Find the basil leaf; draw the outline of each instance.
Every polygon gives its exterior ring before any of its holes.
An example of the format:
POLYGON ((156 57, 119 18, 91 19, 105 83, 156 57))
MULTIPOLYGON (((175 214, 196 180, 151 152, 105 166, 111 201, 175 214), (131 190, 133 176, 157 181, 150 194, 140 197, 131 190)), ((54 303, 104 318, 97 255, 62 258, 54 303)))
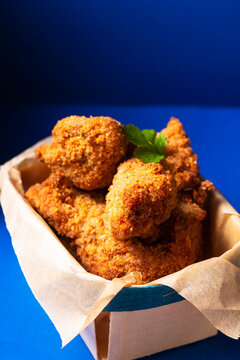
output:
POLYGON ((147 130, 142 130, 142 132, 144 136, 148 142, 153 143, 156 136, 156 131, 152 129, 145 129, 147 130))
POLYGON ((155 137, 154 142, 154 146, 158 152, 159 154, 163 154, 164 152, 164 150, 167 144, 167 139, 165 135, 161 133, 160 133, 155 137))
POLYGON ((156 152, 152 151, 145 147, 139 147, 141 148, 136 148, 134 151, 134 156, 141 160, 145 163, 159 163, 164 157, 164 155, 161 155, 156 152))
POLYGON ((129 124, 130 125, 124 126, 122 127, 126 135, 127 140, 132 143, 138 146, 148 146, 148 143, 146 139, 139 128, 133 125, 129 124))

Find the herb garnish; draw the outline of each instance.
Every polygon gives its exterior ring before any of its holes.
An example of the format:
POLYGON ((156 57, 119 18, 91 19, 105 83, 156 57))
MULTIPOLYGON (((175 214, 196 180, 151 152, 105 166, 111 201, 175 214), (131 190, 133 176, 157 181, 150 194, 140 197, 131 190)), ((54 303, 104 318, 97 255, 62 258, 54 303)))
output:
POLYGON ((141 130, 134 125, 127 125, 122 127, 126 135, 127 140, 137 146, 134 151, 134 156, 141 160, 145 163, 159 163, 164 157, 164 150, 167 144, 167 140, 166 136, 161 133, 156 134, 156 131, 151 129, 141 130))

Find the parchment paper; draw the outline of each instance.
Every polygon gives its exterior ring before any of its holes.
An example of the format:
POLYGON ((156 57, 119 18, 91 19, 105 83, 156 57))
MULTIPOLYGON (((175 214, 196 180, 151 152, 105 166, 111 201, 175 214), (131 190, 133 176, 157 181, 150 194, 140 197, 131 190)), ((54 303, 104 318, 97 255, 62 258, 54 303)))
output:
MULTIPOLYGON (((43 219, 32 208, 24 198, 24 188, 47 177, 48 171, 45 166, 34 159, 34 151, 40 144, 50 142, 52 138, 47 138, 30 148, 1 167, 0 179, 1 201, 8 229, 11 235, 13 246, 22 270, 33 293, 54 324, 61 337, 63 346, 69 342, 97 317, 114 296, 125 286, 139 283, 140 273, 132 273, 122 278, 109 281, 95 275, 87 273, 77 261, 67 251, 43 219)), ((208 210, 211 221, 209 225, 209 256, 215 256, 190 266, 178 272, 152 282, 151 285, 164 284, 171 287, 195 306, 218 329, 228 336, 237 339, 240 333, 240 219, 238 214, 219 192, 215 191, 211 196, 208 210)))

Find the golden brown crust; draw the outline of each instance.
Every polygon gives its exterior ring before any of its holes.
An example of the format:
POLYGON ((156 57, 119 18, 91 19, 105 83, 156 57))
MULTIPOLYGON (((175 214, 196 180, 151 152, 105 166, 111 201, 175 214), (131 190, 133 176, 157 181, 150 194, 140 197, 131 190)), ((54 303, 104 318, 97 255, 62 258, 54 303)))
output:
POLYGON ((106 205, 103 192, 86 192, 73 187, 72 183, 83 188, 88 189, 109 185, 120 161, 124 159, 127 146, 125 138, 119 123, 110 118, 98 117, 100 118, 70 117, 58 122, 53 131, 53 143, 39 148, 36 152, 36 156, 47 163, 54 172, 43 183, 32 186, 26 193, 26 197, 32 205, 58 233, 74 255, 77 250, 77 258, 87 271, 110 280, 137 271, 141 273, 143 284, 179 270, 199 259, 202 251, 202 222, 206 215, 206 211, 202 209, 207 197, 207 191, 215 187, 208 181, 200 181, 197 159, 191 148, 190 143, 179 120, 172 118, 163 133, 167 136, 168 144, 165 150, 165 158, 162 164, 146 164, 136 158, 132 158, 120 164, 109 189, 106 205))
MULTIPOLYGON (((194 202, 194 190, 180 191, 177 196, 176 205, 168 220, 160 224, 158 228, 159 232, 157 241, 152 243, 148 239, 144 240, 137 238, 132 238, 123 240, 115 237, 108 232, 102 218, 88 219, 83 232, 80 238, 76 240, 78 258, 86 270, 110 280, 114 278, 123 276, 133 271, 139 271, 142 275, 142 282, 146 283, 179 270, 187 266, 200 259, 202 255, 202 222, 206 215, 206 211, 201 208, 198 204, 194 202)), ((205 194, 210 185, 203 182, 196 191, 199 190, 199 195, 198 199, 202 207, 206 198, 205 194)))
POLYGON ((126 153, 127 143, 124 133, 119 122, 109 117, 90 117, 90 118, 75 116, 71 116, 58 121, 52 132, 53 136, 53 143, 49 145, 42 145, 36 151, 36 157, 47 164, 52 171, 61 173, 68 179, 69 183, 79 188, 86 190, 92 190, 105 187, 110 185, 119 163, 126 153))
POLYGON ((205 180, 201 182, 199 187, 193 190, 193 198, 196 203, 201 207, 203 207, 207 199, 208 190, 209 191, 214 190, 216 189, 214 185, 208 180, 205 180))
POLYGON ((92 192, 88 193, 67 185, 65 179, 60 174, 52 173, 49 178, 45 180, 42 184, 35 184, 29 188, 25 195, 31 204, 44 218, 59 234, 71 238, 75 238, 79 236, 81 232, 85 222, 88 217, 94 218, 100 216, 105 207, 105 200, 103 195, 98 192, 92 192))
POLYGON ((161 164, 156 164, 150 163, 146 164, 135 158, 126 161, 119 166, 118 171, 114 177, 113 182, 106 197, 106 201, 105 222, 110 233, 115 237, 119 239, 126 239, 132 237, 138 237, 145 238, 152 237, 156 238, 158 234, 158 225, 167 220, 176 202, 176 189, 175 182, 169 171, 165 171, 161 164))
POLYGON ((198 185, 200 181, 197 159, 190 145, 190 142, 179 120, 171 118, 166 128, 162 131, 167 138, 168 142, 165 152, 165 158, 162 164, 146 164, 135 158, 130 159, 119 166, 118 171, 114 177, 113 181, 106 199, 106 225, 113 236, 122 239, 133 237, 140 237, 146 239, 151 242, 157 239, 158 233, 158 225, 168 219, 173 208, 175 207, 177 191, 198 185))
POLYGON ((201 208, 198 204, 194 202, 193 197, 193 191, 178 193, 178 203, 176 207, 173 211, 173 216, 176 216, 175 229, 176 233, 178 237, 186 238, 190 228, 191 230, 191 242, 189 239, 189 246, 191 247, 191 251, 193 262, 201 258, 202 254, 202 247, 203 243, 202 238, 202 222, 206 216, 207 212, 201 208))
POLYGON ((95 218, 91 223, 87 223, 83 232, 80 238, 76 240, 78 259, 87 271, 110 280, 116 277, 120 277, 135 271, 142 273, 142 283, 146 283, 179 270, 192 263, 200 256, 202 239, 201 234, 202 226, 200 221, 196 221, 188 222, 186 218, 178 217, 174 213, 166 223, 160 224, 160 230, 161 236, 158 242, 151 244, 144 243, 136 238, 121 240, 114 237, 107 231, 102 218, 95 218))
POLYGON ((171 172, 173 174, 176 181, 178 190, 186 188, 191 188, 199 184, 200 180, 199 175, 199 167, 197 163, 197 155, 195 155, 190 145, 190 141, 185 132, 181 123, 178 119, 172 117, 169 122, 166 128, 161 131, 167 138, 167 145, 164 152, 165 156, 164 160, 162 161, 163 165, 167 167, 171 172))

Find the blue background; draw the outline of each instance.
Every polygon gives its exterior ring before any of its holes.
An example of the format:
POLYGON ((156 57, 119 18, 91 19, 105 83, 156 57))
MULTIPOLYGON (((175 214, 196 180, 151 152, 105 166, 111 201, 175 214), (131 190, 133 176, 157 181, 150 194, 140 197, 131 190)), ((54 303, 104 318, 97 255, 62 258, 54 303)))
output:
MULTIPOLYGON (((240 120, 240 2, 228 0, 191 1, 133 0, 112 1, 46 0, 2 0, 0 4, 1 53, 0 60, 1 87, 0 108, 1 129, 0 134, 0 163, 3 163, 34 143, 49 134, 56 121, 71 114, 88 115, 109 115, 124 123, 133 123, 142 128, 152 128, 159 129, 165 126, 171 115, 180 117, 191 140, 193 148, 198 155, 201 173, 212 181, 236 209, 240 211, 239 179, 240 175, 239 146, 240 120)), ((2 215, 0 215, 0 327, 0 359, 91 359, 91 355, 79 336, 62 350, 59 337, 54 327, 31 293, 18 265, 2 215)), ((219 359, 239 359, 239 342, 220 334, 213 338, 152 356, 151 359, 200 359, 204 358, 219 359)))
POLYGON ((0 101, 11 103, 68 102, 118 104, 167 104, 240 105, 239 89, 240 73, 240 49, 239 45, 240 31, 240 2, 236 0, 167 0, 112 0, 64 0, 1 0, 0 21, 2 38, 1 45, 1 65, 2 77, 1 84, 4 91, 0 101))

